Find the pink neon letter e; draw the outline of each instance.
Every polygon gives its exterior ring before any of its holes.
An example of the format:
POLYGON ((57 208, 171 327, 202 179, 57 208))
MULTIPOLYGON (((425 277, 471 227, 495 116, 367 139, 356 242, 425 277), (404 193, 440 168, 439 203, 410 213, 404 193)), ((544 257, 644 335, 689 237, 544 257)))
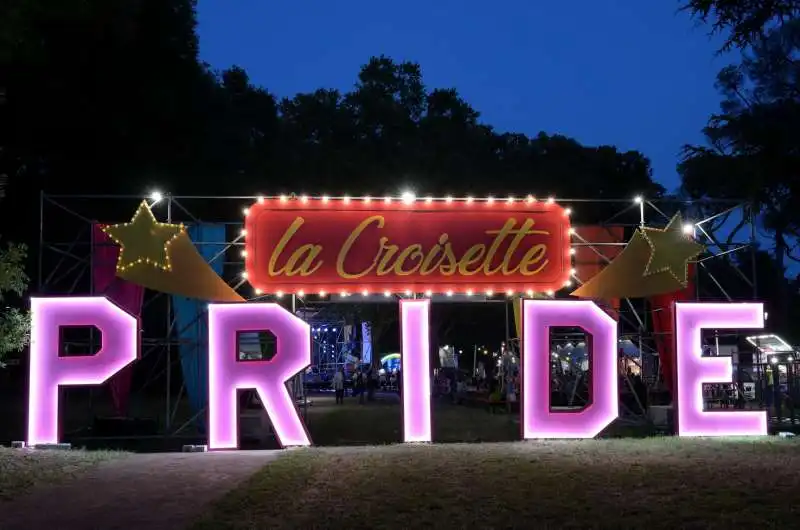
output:
POLYGON ((703 411, 703 383, 732 383, 732 361, 730 357, 702 357, 701 328, 720 329, 758 329, 764 327, 763 303, 676 303, 675 308, 676 369, 677 377, 677 426, 679 436, 767 435, 767 411, 703 411))
POLYGON ((65 297, 61 298, 31 298, 31 330, 28 422, 27 444, 31 445, 59 443, 58 389, 60 385, 69 386, 101 384, 138 357, 138 322, 136 318, 103 297, 65 297), (61 357, 60 328, 66 326, 85 327, 94 326, 101 331, 102 341, 100 350, 94 355, 61 357))
POLYGON ((432 442, 430 377, 429 360, 429 300, 400 300, 401 324, 401 370, 404 442, 432 442))
POLYGON ((309 366, 311 361, 310 326, 277 304, 270 303, 209 304, 209 449, 234 449, 238 447, 238 406, 237 389, 255 389, 269 416, 278 441, 283 446, 310 446, 310 440, 293 400, 286 386, 288 380, 309 366), (238 362, 237 332, 254 332, 262 330, 270 330, 277 339, 277 352, 271 360, 238 362))
POLYGON ((523 305, 523 338, 522 427, 524 439, 549 438, 593 438, 618 417, 618 391, 616 362, 617 332, 615 321, 591 301, 558 301, 524 300, 523 305), (592 336, 591 361, 592 365, 591 388, 592 403, 583 410, 576 412, 553 412, 550 407, 551 354, 549 328, 556 326, 581 327, 592 336))

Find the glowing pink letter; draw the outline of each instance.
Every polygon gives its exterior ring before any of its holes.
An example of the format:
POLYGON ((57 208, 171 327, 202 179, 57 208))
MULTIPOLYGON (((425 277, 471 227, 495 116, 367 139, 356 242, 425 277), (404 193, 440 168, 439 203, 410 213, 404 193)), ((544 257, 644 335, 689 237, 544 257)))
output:
POLYGON ((402 352, 401 357, 402 390, 404 442, 432 442, 430 377, 429 360, 429 300, 400 300, 402 352))
POLYGON ((702 383, 732 383, 732 361, 730 357, 702 357, 701 328, 723 329, 762 328, 764 324, 763 303, 675 303, 676 366, 677 382, 677 427, 679 436, 767 435, 767 411, 704 411, 702 383))
POLYGON ((138 322, 136 318, 103 297, 66 297, 62 298, 31 298, 31 329, 28 421, 27 444, 32 445, 58 443, 59 439, 59 386, 96 385, 104 382, 138 357, 138 322), (94 355, 61 357, 61 327, 80 327, 95 326, 101 333, 101 349, 94 355))
POLYGON ((523 304, 522 395, 522 427, 524 439, 547 438, 593 438, 618 417, 617 364, 617 335, 616 322, 591 301, 559 301, 525 300, 523 304), (556 326, 580 327, 592 335, 591 362, 592 368, 590 393, 592 400, 590 405, 578 412, 553 412, 550 405, 551 355, 549 328, 556 326))
POLYGON ((286 382, 311 364, 310 326, 277 304, 271 303, 209 304, 209 449, 234 449, 238 447, 238 406, 237 389, 255 389, 268 414, 279 443, 283 446, 307 446, 311 443, 292 397, 287 389, 286 382), (270 330, 277 339, 277 352, 271 360, 239 362, 239 356, 237 336, 239 332, 254 332, 270 330))

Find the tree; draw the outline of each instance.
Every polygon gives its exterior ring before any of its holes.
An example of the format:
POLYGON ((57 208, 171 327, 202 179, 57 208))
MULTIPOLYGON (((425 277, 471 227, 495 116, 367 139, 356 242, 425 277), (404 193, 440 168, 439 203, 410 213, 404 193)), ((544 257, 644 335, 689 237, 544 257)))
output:
POLYGON ((5 248, 0 249, 0 303, 2 307, 0 311, 0 365, 7 354, 21 350, 28 344, 30 328, 29 313, 14 307, 5 306, 8 295, 12 293, 18 297, 22 295, 27 288, 28 278, 24 271, 24 263, 28 252, 24 245, 8 243, 5 248))
MULTIPOLYGON (((786 260, 800 261, 796 240, 800 232, 800 129, 800 66, 796 59, 800 44, 800 20, 788 20, 751 45, 743 54, 742 63, 723 69, 718 76, 717 86, 724 98, 719 113, 713 116, 704 131, 707 141, 706 146, 686 146, 684 159, 679 166, 684 190, 694 198, 712 196, 748 199, 761 227, 773 238, 776 265, 785 281, 786 260)), ((776 314, 781 318, 786 318, 789 303, 787 287, 776 292, 778 306, 776 314)), ((741 222, 731 237, 743 226, 741 222)))
POLYGON ((724 52, 734 47, 745 48, 764 39, 775 27, 780 26, 800 15, 800 0, 689 0, 683 4, 682 9, 689 12, 703 23, 712 25, 712 33, 721 33, 727 35, 723 48, 724 52))

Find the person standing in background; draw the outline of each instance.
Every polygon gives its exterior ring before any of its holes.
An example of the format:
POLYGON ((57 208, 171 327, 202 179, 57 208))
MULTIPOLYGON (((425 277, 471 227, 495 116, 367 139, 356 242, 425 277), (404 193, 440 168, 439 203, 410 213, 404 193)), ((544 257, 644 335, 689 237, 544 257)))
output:
POLYGON ((333 386, 335 393, 336 404, 343 404, 344 390, 344 383, 345 379, 344 368, 342 367, 334 374, 333 381, 333 386))

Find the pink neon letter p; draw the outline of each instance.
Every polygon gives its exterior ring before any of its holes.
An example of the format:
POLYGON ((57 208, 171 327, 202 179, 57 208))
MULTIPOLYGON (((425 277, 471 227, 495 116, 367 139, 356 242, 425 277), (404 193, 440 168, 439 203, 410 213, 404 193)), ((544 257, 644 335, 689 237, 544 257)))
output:
POLYGON ((286 386, 286 381, 311 364, 310 326, 277 304, 271 303, 238 304, 210 304, 208 309, 209 327, 209 449, 233 449, 238 447, 238 408, 237 389, 255 389, 269 416, 279 442, 283 446, 310 446, 309 437, 286 386), (277 337, 277 352, 271 360, 239 362, 237 332, 253 332, 267 329, 277 337))
POLYGON ((676 369, 677 377, 677 426, 679 436, 767 435, 767 411, 704 411, 702 383, 732 383, 732 361, 730 357, 702 357, 701 328, 722 329, 762 328, 764 323, 763 303, 676 303, 675 308, 676 369))
POLYGON ((100 385, 138 357, 138 322, 136 318, 103 297, 66 297, 62 298, 31 298, 31 330, 28 422, 27 444, 31 445, 59 443, 58 387, 62 385, 100 385), (94 355, 61 357, 60 328, 68 326, 83 327, 94 326, 101 331, 101 349, 94 355))
POLYGON ((618 391, 616 361, 617 333, 615 321, 591 301, 557 301, 525 300, 523 304, 522 393, 522 427, 524 439, 549 438, 593 438, 618 417, 618 391), (592 336, 592 368, 591 387, 592 403, 580 412, 553 412, 550 407, 551 352, 548 328, 556 326, 581 327, 592 336))

